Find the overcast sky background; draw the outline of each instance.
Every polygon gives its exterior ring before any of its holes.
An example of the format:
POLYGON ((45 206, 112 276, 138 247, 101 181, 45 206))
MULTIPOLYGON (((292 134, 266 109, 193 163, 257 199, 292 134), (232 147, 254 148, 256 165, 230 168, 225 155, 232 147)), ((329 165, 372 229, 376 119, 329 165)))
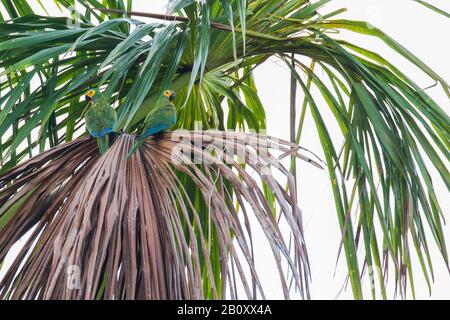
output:
MULTIPOLYGON (((340 17, 351 19, 368 21, 384 31, 398 41, 440 74, 446 80, 450 83, 450 20, 431 11, 410 0, 336 0, 325 7, 327 13, 344 6, 349 10, 340 17)), ((317 299, 352 299, 350 287, 338 295, 346 276, 345 258, 341 257, 335 274, 335 265, 340 239, 340 233, 327 173, 312 168, 306 164, 299 164, 299 202, 304 215, 305 231, 312 271, 312 298, 317 299)), ((256 83, 267 113, 268 134, 285 139, 289 138, 288 118, 289 114, 289 70, 273 58, 255 70, 256 83)), ((415 275, 416 297, 420 299, 450 299, 450 276, 436 247, 430 238, 431 248, 435 271, 435 280, 430 297, 416 258, 412 258, 415 265, 415 275)), ((429 87, 434 82, 409 63, 395 54, 379 41, 366 37, 362 37, 345 31, 339 36, 350 41, 375 50, 397 66, 422 87, 429 87)), ((256 263, 268 298, 283 298, 276 267, 271 262, 271 254, 260 231, 256 236, 256 263)), ((315 128, 309 120, 304 129, 301 145, 322 155, 315 128)), ((149 12, 165 12, 166 0, 134 0, 134 10, 149 12)), ((445 214, 450 212, 450 197, 444 184, 436 179, 437 192, 445 214)), ((448 99, 440 88, 432 88, 426 91, 448 112, 450 106, 448 99)), ((325 118, 326 123, 330 123, 330 133, 339 136, 338 128, 334 124, 334 119, 328 114, 325 118)), ((450 13, 450 1, 428 1, 444 10, 450 13)), ((44 0, 47 10, 52 14, 59 14, 51 0, 44 0)), ((365 298, 370 298, 369 285, 365 279, 364 287, 365 298)), ((447 244, 450 244, 450 227, 445 225, 447 244)), ((37 0, 28 2, 37 5, 37 0)))

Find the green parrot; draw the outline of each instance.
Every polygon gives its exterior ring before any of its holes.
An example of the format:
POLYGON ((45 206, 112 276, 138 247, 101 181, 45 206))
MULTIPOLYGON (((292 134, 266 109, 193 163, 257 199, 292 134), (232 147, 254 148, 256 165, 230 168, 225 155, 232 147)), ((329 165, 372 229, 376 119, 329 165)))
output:
POLYGON ((175 92, 171 90, 165 90, 162 96, 158 100, 155 106, 149 113, 146 117, 144 123, 144 127, 141 135, 137 137, 137 140, 129 152, 128 156, 131 156, 139 146, 143 143, 146 138, 150 136, 161 132, 165 130, 176 123, 176 110, 175 106, 172 102, 176 96, 175 92))
POLYGON ((97 139, 98 147, 102 156, 108 149, 109 145, 109 135, 112 131, 117 121, 117 113, 108 103, 103 94, 97 89, 91 89, 85 94, 85 98, 89 101, 90 108, 86 112, 84 117, 86 126, 91 135, 92 136, 97 139))

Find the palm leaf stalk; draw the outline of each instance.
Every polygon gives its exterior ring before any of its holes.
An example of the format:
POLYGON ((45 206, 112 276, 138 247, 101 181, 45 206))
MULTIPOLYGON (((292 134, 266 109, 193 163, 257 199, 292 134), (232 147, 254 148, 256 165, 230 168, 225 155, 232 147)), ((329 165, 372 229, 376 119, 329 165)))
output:
MULTIPOLYGON (((135 134, 164 88, 171 87, 179 94, 175 104, 185 107, 179 112, 177 127, 191 130, 195 127, 262 131, 266 124, 264 107, 259 98, 252 71, 269 58, 276 57, 286 64, 297 82, 303 97, 296 136, 299 144, 306 115, 312 116, 323 149, 342 235, 342 248, 346 259, 350 284, 355 298, 363 298, 362 279, 367 276, 372 283, 379 283, 370 291, 373 298, 380 294, 385 298, 388 279, 393 279, 402 297, 406 296, 408 284, 414 296, 412 254, 417 256, 423 276, 430 287, 434 277, 430 251, 432 246, 439 250, 448 267, 448 255, 442 228, 444 218, 429 170, 436 170, 448 189, 450 182, 448 167, 450 140, 450 120, 447 113, 423 89, 380 54, 347 41, 338 31, 345 30, 380 39, 392 50, 415 65, 439 85, 450 96, 449 84, 403 46, 369 23, 340 19, 336 16, 345 10, 326 12, 328 0, 314 2, 293 0, 235 1, 170 1, 167 15, 134 12, 121 1, 108 1, 108 6, 92 6, 86 1, 78 1, 87 12, 79 15, 78 28, 67 24, 67 18, 34 16, 28 7, 18 8, 20 1, 10 1, 14 5, 7 12, 12 20, 0 23, 0 67, 3 77, 0 82, 1 102, 0 123, 2 172, 9 170, 31 155, 38 147, 40 152, 81 135, 85 132, 81 115, 86 103, 81 97, 88 85, 100 86, 117 107, 119 121, 116 129, 135 134), (332 137, 323 118, 324 111, 333 113, 345 145, 336 137, 332 137), (161 21, 148 24, 130 17, 146 14, 161 21), (39 79, 37 85, 32 84, 32 79, 39 79)), ((207 225, 208 207, 200 201, 193 203, 200 213, 202 223, 207 225)), ((202 192, 195 187, 190 194, 194 198, 202 192)), ((68 1, 57 1, 64 7, 71 7, 68 1)), ((270 203, 271 192, 264 193, 270 203)))

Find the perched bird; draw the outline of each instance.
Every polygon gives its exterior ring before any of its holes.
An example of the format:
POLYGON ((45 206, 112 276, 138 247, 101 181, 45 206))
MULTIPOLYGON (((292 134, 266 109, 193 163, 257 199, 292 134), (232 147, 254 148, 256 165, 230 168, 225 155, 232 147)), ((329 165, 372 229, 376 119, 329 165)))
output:
POLYGON ((109 135, 112 131, 117 121, 117 113, 108 103, 103 94, 97 89, 90 89, 85 95, 86 100, 88 100, 90 108, 86 112, 84 117, 86 126, 91 135, 96 138, 101 156, 108 150, 109 144, 109 135))
POLYGON ((161 132, 165 130, 176 123, 176 110, 175 106, 172 102, 176 96, 175 92, 171 90, 165 90, 162 96, 158 100, 155 106, 149 113, 146 117, 144 121, 144 126, 141 134, 131 149, 128 155, 129 156, 142 144, 145 139, 150 136, 161 132))

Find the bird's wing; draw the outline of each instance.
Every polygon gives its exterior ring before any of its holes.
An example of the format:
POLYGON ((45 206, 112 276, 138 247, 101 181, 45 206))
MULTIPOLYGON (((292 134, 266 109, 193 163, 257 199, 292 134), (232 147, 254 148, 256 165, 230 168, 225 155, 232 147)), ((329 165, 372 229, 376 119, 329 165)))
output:
POLYGON ((166 103, 164 100, 165 99, 159 99, 156 103, 154 107, 150 110, 146 117, 144 121, 144 129, 148 128, 148 124, 150 120, 151 122, 153 117, 154 118, 155 116, 159 111, 166 103))
POLYGON ((176 113, 175 108, 172 103, 170 103, 158 109, 157 112, 153 112, 149 117, 147 117, 145 126, 143 132, 142 136, 145 137, 151 134, 159 132, 164 130, 175 124, 176 120, 176 113))
POLYGON ((85 123, 88 130, 91 134, 94 132, 99 132, 103 130, 103 126, 102 125, 98 120, 98 116, 94 109, 93 108, 89 108, 86 112, 84 117, 85 119, 85 123))
POLYGON ((96 115, 96 118, 99 123, 103 128, 103 129, 108 128, 113 128, 117 120, 117 115, 115 110, 111 107, 103 96, 102 95, 98 102, 95 103, 91 108, 96 115))
POLYGON ((101 113, 105 128, 114 128, 115 125, 117 121, 117 114, 114 108, 113 108, 109 106, 104 107, 106 108, 102 108, 101 113))

